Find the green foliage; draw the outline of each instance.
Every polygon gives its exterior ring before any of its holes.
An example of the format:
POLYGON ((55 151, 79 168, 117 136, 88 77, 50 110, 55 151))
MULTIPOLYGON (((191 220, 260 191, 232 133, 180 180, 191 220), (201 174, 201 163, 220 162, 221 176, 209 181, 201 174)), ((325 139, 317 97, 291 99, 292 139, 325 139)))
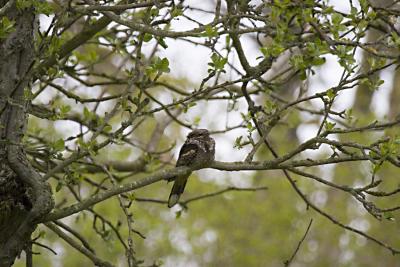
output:
POLYGON ((36 13, 38 14, 42 14, 49 15, 53 13, 54 13, 53 7, 49 2, 40 0, 17 0, 16 3, 16 5, 17 9, 21 10, 28 9, 33 7, 34 8, 36 13))
POLYGON ((85 49, 84 53, 82 53, 78 51, 74 51, 73 54, 76 58, 77 62, 83 62, 92 63, 96 62, 99 58, 99 56, 97 52, 94 48, 95 47, 90 48, 90 47, 87 49, 85 49))
POLYGON ((211 56, 211 60, 213 61, 207 64, 212 68, 208 69, 208 71, 209 73, 213 71, 225 72, 224 67, 228 60, 229 59, 220 56, 216 53, 213 53, 211 56))
POLYGON ((183 15, 183 11, 182 6, 177 5, 179 6, 174 6, 173 10, 171 12, 171 16, 174 18, 178 17, 183 15))
POLYGON ((16 3, 16 7, 21 10, 29 8, 33 6, 34 4, 34 2, 39 2, 37 1, 21 0, 17 0, 16 3))
POLYGON ((71 110, 71 106, 67 105, 62 105, 59 109, 59 118, 61 119, 66 117, 70 111, 71 110))
POLYGON ((15 30, 15 22, 8 19, 9 18, 5 16, 1 18, 0 23, 0 39, 2 39, 6 38, 9 34, 15 30))
POLYGON ((206 25, 205 28, 205 32, 204 30, 203 36, 211 38, 219 36, 218 35, 218 29, 209 25, 206 25))
POLYGON ((325 124, 325 129, 328 131, 333 130, 336 124, 337 123, 327 122, 325 124))
POLYGON ((234 144, 234 148, 240 149, 239 150, 243 148, 243 145, 242 140, 243 136, 240 136, 236 138, 234 144))
POLYGON ((278 43, 274 42, 272 42, 270 46, 264 47, 263 47, 260 49, 264 57, 271 57, 269 56, 275 57, 279 56, 284 50, 285 52, 285 47, 278 43))
POLYGON ((144 42, 148 42, 152 40, 153 36, 151 34, 145 33, 143 36, 143 40, 144 42))
POLYGON ((156 57, 153 61, 153 62, 150 66, 146 68, 146 74, 149 76, 157 75, 161 75, 163 73, 169 73, 170 71, 169 64, 169 60, 166 58, 162 58, 156 57))
POLYGON ((328 91, 327 89, 326 96, 328 97, 329 101, 333 101, 337 94, 336 94, 335 90, 331 89, 329 89, 328 91))
POLYGON ((168 47, 168 45, 166 43, 164 38, 160 37, 156 38, 158 43, 162 48, 167 49, 168 47))
POLYGON ((376 77, 372 76, 372 77, 360 79, 360 83, 365 86, 372 91, 374 91, 380 88, 380 86, 385 82, 382 80, 378 78, 380 77, 376 77))
POLYGON ((331 23, 332 21, 331 28, 331 32, 332 32, 335 39, 338 39, 341 33, 347 30, 347 28, 343 22, 343 17, 340 13, 336 13, 336 12, 331 15, 331 23))
POLYGON ((61 151, 65 149, 65 143, 63 139, 59 139, 53 143, 52 146, 55 151, 61 151))

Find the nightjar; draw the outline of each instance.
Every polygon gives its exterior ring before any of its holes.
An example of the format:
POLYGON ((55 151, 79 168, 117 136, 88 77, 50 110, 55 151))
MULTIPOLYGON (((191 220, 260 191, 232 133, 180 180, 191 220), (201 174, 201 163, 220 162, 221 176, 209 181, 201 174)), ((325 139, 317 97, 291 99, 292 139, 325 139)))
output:
MULTIPOLYGON (((214 160, 215 152, 215 141, 211 138, 207 129, 196 129, 188 134, 187 138, 180 151, 176 166, 186 166, 190 167, 195 170, 209 166, 214 160)), ((180 195, 183 193, 185 186, 190 175, 190 172, 189 174, 173 177, 169 181, 175 180, 169 197, 168 204, 169 209, 176 204, 179 200, 180 195)))

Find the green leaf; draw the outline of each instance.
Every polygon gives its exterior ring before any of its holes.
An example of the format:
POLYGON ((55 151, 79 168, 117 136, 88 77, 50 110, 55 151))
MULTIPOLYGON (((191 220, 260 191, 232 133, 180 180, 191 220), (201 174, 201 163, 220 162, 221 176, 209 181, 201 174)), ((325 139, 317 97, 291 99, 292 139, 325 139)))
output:
POLYGON ((342 22, 343 18, 343 16, 339 13, 333 13, 332 16, 332 23, 336 25, 338 25, 342 22))
POLYGON ((173 18, 183 15, 183 9, 179 6, 174 6, 173 10, 170 12, 172 13, 170 13, 173 18))
POLYGON ((227 62, 228 59, 220 56, 217 53, 213 53, 211 57, 212 62, 207 64, 210 66, 215 70, 218 71, 223 71, 224 67, 227 62))
POLYGON ((103 127, 104 132, 108 133, 112 131, 112 126, 107 124, 104 128, 103 127))
POLYGON ((164 38, 159 38, 161 37, 157 38, 158 43, 165 49, 169 47, 168 46, 165 42, 164 38))
POLYGON ((33 96, 32 91, 28 88, 24 88, 24 99, 27 100, 31 100, 33 96))
POLYGON ((374 20, 376 18, 377 14, 374 10, 370 10, 366 16, 369 20, 374 20))
POLYGON ((264 56, 265 57, 269 57, 271 56, 276 57, 280 55, 284 50, 285 52, 285 47, 281 44, 277 42, 273 41, 269 46, 265 47, 261 47, 260 50, 264 56))
POLYGON ((326 61, 327 60, 323 57, 316 57, 318 58, 313 58, 312 63, 312 65, 317 66, 323 65, 326 61))
POLYGON ((333 130, 335 125, 336 125, 336 123, 326 122, 325 125, 325 129, 328 131, 333 130))
POLYGON ((360 79, 360 84, 364 85, 365 86, 372 91, 379 89, 379 88, 384 82, 384 80, 379 79, 379 76, 376 77, 372 76, 373 77, 360 79))
POLYGON ((385 212, 384 215, 385 219, 392 221, 395 221, 395 219, 392 213, 390 212, 385 212))
POLYGON ((127 195, 129 200, 131 201, 135 201, 136 199, 136 197, 134 193, 130 193, 127 195))
POLYGON ((180 210, 175 213, 176 217, 176 219, 179 219, 180 218, 182 214, 182 210, 180 210))
POLYGON ((369 6, 369 4, 367 0, 359 0, 359 3, 363 12, 367 13, 369 6))
POLYGON ((150 12, 150 16, 155 17, 159 15, 159 9, 157 8, 152 8, 150 12))
MULTIPOLYGON (((84 53, 80 53, 79 51, 73 51, 73 55, 75 56, 78 62, 83 62, 92 63, 96 62, 99 58, 99 56, 94 46, 91 46, 87 49, 86 49, 84 53)), ((55 41, 54 45, 53 42, 50 48, 49 47, 50 53, 53 53, 58 52, 61 45, 61 42, 57 41, 55 41)), ((56 39, 58 38, 53 38, 56 39)))
POLYGON ((143 37, 143 41, 145 42, 149 42, 153 37, 151 34, 147 33, 145 33, 143 37))
POLYGON ((34 7, 36 15, 37 14, 44 14, 48 16, 49 15, 54 12, 53 6, 48 2, 47 1, 35 0, 17 0, 16 3, 16 5, 17 9, 22 10, 34 7))
POLYGON ((91 116, 92 114, 91 113, 85 105, 83 112, 85 120, 90 120, 92 116, 91 116))
POLYGON ((36 1, 34 2, 35 8, 35 10, 37 14, 44 14, 48 16, 53 13, 54 13, 54 11, 53 7, 49 2, 45 1, 36 1))
POLYGON ((149 76, 159 73, 169 73, 170 71, 169 66, 169 62, 167 58, 160 59, 158 56, 150 66, 146 68, 146 74, 149 76))
POLYGON ((336 95, 335 91, 332 89, 330 89, 326 91, 326 94, 329 99, 329 100, 333 100, 336 95))
POLYGON ((169 66, 169 62, 167 58, 163 58, 160 62, 160 66, 159 70, 162 72, 164 72, 169 73, 170 71, 169 66))
POLYGON ((239 149, 239 150, 243 148, 242 141, 243 136, 240 136, 236 138, 234 144, 234 146, 232 147, 239 149))
POLYGON ((375 174, 381 169, 382 165, 381 163, 377 164, 374 164, 373 167, 373 171, 372 169, 373 174, 375 174))
POLYGON ((304 59, 302 55, 295 55, 290 58, 290 64, 296 69, 301 70, 306 68, 307 67, 305 63, 304 59))
POLYGON ((181 105, 182 109, 184 113, 188 113, 186 112, 192 107, 196 106, 198 104, 194 102, 192 102, 187 105, 181 105))
POLYGON ((369 154, 370 157, 374 158, 378 157, 378 154, 374 151, 370 151, 369 154))
POLYGON ((193 124, 197 126, 199 125, 201 120, 201 116, 196 116, 193 121, 193 124))
POLYGON ((351 123, 353 120, 354 119, 353 115, 353 111, 351 108, 347 110, 345 114, 345 117, 348 123, 351 123))
POLYGON ((34 2, 35 1, 27 0, 17 0, 16 3, 16 5, 17 9, 21 10, 29 8, 33 6, 34 2))
POLYGON ((251 122, 248 122, 246 126, 248 130, 250 133, 254 131, 255 129, 255 128, 251 122))
POLYGON ((89 49, 91 50, 87 51, 87 55, 89 60, 88 60, 89 62, 93 62, 97 61, 99 57, 96 50, 94 49, 89 49))
POLYGON ((303 81, 307 79, 307 74, 305 70, 303 69, 304 70, 300 70, 299 74, 299 78, 303 81))
POLYGON ((65 118, 65 117, 71 109, 71 106, 67 105, 61 105, 63 106, 59 107, 59 117, 61 118, 65 118))
POLYGON ((205 32, 203 34, 204 37, 208 37, 210 38, 218 36, 218 33, 217 29, 212 27, 213 26, 207 25, 205 27, 205 32))
POLYGON ((58 192, 62 189, 63 185, 63 183, 62 182, 58 182, 55 189, 56 191, 57 192, 58 192))
POLYGON ((65 143, 63 139, 58 139, 57 141, 53 143, 53 148, 58 151, 60 151, 64 150, 65 146, 65 143))
POLYGON ((5 16, 1 18, 0 23, 0 39, 3 39, 7 37, 8 35, 9 34, 15 30, 14 25, 15 25, 15 21, 12 21, 8 19, 9 18, 5 16))
POLYGON ((165 58, 161 59, 157 57, 154 62, 154 63, 150 65, 151 66, 147 68, 146 71, 149 74, 154 74, 158 72, 164 73, 163 72, 167 73, 170 72, 169 66, 169 62, 167 58, 165 58))
POLYGON ((392 31, 391 34, 392 39, 393 43, 399 47, 400 45, 400 38, 398 34, 394 31, 392 31))

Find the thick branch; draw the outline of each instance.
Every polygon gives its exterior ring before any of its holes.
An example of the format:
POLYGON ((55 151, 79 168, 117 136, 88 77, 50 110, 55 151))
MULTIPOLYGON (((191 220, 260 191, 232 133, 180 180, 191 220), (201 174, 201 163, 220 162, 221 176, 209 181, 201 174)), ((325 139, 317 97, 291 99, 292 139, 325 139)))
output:
POLYGON ((138 189, 162 180, 167 180, 178 175, 183 175, 191 172, 191 169, 187 167, 180 167, 169 170, 164 170, 157 172, 138 181, 131 183, 114 187, 110 189, 96 195, 92 197, 86 199, 81 202, 71 206, 58 211, 51 213, 42 219, 42 222, 46 222, 60 219, 71 215, 86 209, 113 196, 123 193, 138 189))

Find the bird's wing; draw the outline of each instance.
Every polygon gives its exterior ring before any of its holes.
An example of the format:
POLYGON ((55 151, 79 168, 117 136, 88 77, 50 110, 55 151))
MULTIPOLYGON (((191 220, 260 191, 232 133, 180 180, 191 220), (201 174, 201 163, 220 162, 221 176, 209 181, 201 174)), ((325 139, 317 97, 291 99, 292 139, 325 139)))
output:
POLYGON ((215 152, 215 143, 214 139, 210 138, 209 141, 208 143, 207 141, 208 147, 208 152, 212 153, 213 155, 215 152))
POLYGON ((180 151, 178 160, 176 165, 177 167, 182 166, 188 166, 192 164, 195 158, 197 153, 198 147, 196 144, 189 143, 185 143, 182 147, 180 151))

